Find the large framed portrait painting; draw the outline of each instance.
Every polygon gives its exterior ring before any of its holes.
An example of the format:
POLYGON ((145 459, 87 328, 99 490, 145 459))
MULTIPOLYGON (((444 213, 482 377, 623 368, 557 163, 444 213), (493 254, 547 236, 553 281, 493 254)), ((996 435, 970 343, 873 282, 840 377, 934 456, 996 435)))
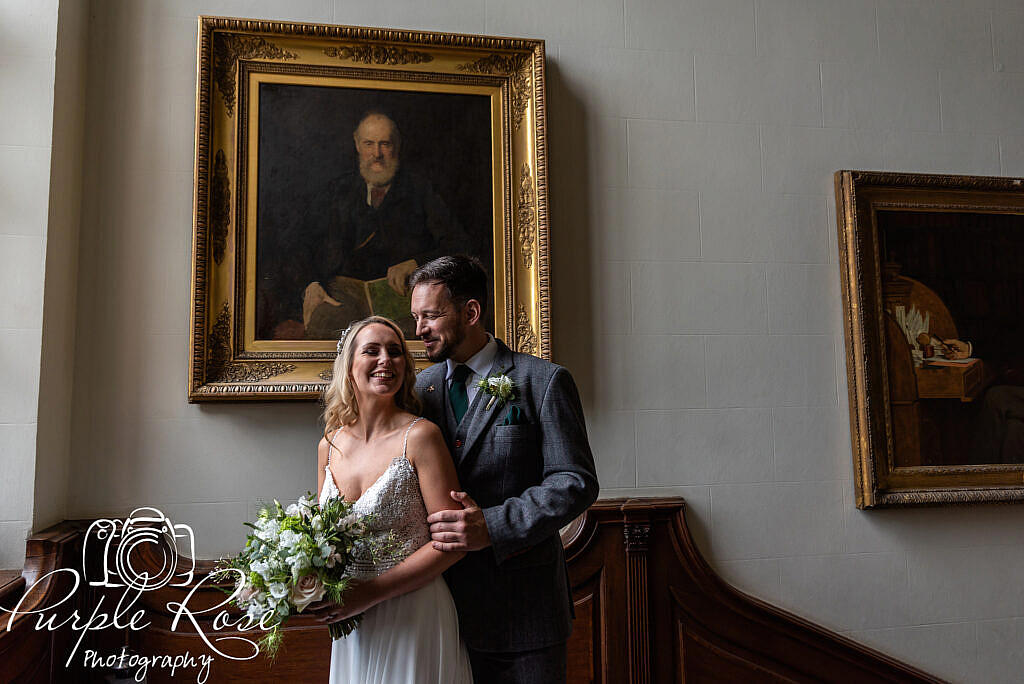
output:
POLYGON ((406 278, 416 267, 444 254, 466 253, 479 257, 490 277, 487 327, 518 350, 550 355, 543 41, 201 17, 198 71, 192 337, 188 400, 262 399, 306 399, 318 396, 329 379, 338 336, 352 322, 372 314, 390 317, 401 326, 421 367, 427 363, 410 314, 406 278))

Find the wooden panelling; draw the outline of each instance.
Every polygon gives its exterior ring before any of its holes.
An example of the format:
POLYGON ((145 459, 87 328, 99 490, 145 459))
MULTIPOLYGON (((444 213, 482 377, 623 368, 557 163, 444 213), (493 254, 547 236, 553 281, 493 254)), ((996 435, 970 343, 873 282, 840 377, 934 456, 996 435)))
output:
MULTIPOLYGON (((675 682, 933 682, 940 680, 734 590, 714 573, 698 551, 686 526, 684 502, 680 499, 624 499, 599 502, 563 532, 576 615, 569 647, 569 681, 573 683, 628 684, 675 682)), ((34 629, 35 619, 24 616, 15 621, 10 632, 0 631, 0 682, 100 682, 102 672, 80 667, 85 647, 114 654, 123 644, 142 654, 207 654, 211 652, 189 623, 170 630, 173 614, 167 603, 182 602, 191 587, 165 587, 142 594, 136 607, 144 608, 151 626, 141 631, 107 629, 88 634, 75 657, 79 667, 64 669, 72 635, 65 630, 51 633, 34 629)), ((291 619, 284 644, 273 664, 262 656, 238 662, 215 656, 208 682, 327 682, 331 643, 325 628, 301 616, 291 619)), ((25 578, 29 584, 52 568, 80 566, 85 522, 66 522, 30 539, 25 578)), ((70 589, 58 575, 34 587, 25 605, 51 606, 70 589)), ((85 614, 101 601, 111 612, 121 590, 80 587, 74 605, 85 614)), ((191 607, 215 606, 226 599, 222 592, 204 581, 187 603, 191 607)), ((196 670, 180 671, 172 678, 168 669, 152 667, 147 674, 149 683, 193 680, 196 670)), ((24 585, 9 578, 0 588, 0 605, 9 607, 23 596, 24 585)), ((196 616, 200 629, 210 637, 254 636, 250 633, 212 630, 213 612, 196 616)), ((242 655, 241 642, 214 642, 222 650, 242 655)), ((213 565, 200 561, 193 582, 201 582, 213 565)), ((161 559, 155 554, 135 567, 159 569, 161 559)))
MULTIPOLYGON (((605 615, 603 647, 620 657, 607 659, 600 681, 619 682, 869 682, 936 682, 935 678, 733 589, 718 577, 702 557, 686 527, 684 502, 679 499, 631 499, 597 502, 570 534, 567 545, 571 576, 575 581, 582 566, 592 573, 599 564, 620 589, 604 593, 614 608, 605 615), (628 635, 614 633, 615 625, 633 624, 628 635), (647 653, 648 670, 637 668, 647 653), (643 567, 643 578, 636 574, 643 567), (632 605, 641 600, 645 606, 632 605)), ((574 597, 581 599, 590 589, 574 581, 574 597)), ((571 682, 588 682, 583 673, 571 672, 571 682)), ((577 641, 570 641, 571 652, 582 647, 577 641)), ((595 642, 602 630, 593 629, 595 642)))

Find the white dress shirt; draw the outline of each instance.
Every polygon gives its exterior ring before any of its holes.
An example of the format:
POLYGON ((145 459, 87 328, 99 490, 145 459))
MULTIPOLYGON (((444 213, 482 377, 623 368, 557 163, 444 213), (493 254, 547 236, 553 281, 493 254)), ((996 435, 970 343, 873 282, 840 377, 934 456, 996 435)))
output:
MULTIPOLYGON (((476 385, 479 380, 487 377, 491 370, 497 351, 497 344, 495 338, 488 333, 488 342, 474 355, 463 364, 468 366, 471 372, 466 381, 468 405, 472 405, 475 397, 479 390, 476 385)), ((451 388, 453 374, 455 367, 460 364, 450 358, 446 360, 447 370, 445 379, 447 387, 451 388)))

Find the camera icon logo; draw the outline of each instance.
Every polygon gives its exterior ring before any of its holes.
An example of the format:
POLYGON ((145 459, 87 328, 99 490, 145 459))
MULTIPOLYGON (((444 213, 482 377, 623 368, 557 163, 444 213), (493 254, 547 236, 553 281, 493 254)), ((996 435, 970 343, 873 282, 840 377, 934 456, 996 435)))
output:
POLYGON ((186 586, 192 582, 195 569, 195 543, 193 530, 187 524, 174 524, 161 510, 151 507, 139 507, 123 520, 97 519, 88 527, 83 544, 83 574, 90 586, 107 587, 129 587, 143 592, 167 586, 186 586), (91 577, 86 562, 90 551, 98 545, 102 545, 102 564, 99 577, 91 577))

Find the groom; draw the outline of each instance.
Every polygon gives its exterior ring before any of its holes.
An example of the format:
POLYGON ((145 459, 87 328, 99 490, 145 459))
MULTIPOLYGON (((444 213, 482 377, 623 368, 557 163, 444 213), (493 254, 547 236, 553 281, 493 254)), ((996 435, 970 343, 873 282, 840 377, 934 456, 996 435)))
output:
POLYGON ((435 549, 446 551, 465 550, 470 553, 445 574, 459 613, 461 635, 467 646, 476 683, 566 681, 566 644, 574 615, 559 530, 595 501, 599 489, 577 389, 568 370, 531 355, 515 352, 486 332, 483 325, 488 279, 478 259, 464 256, 445 256, 417 268, 409 278, 412 314, 429 359, 438 363, 420 373, 415 387, 424 404, 424 415, 441 427, 465 492, 451 492, 464 509, 438 512, 428 517, 435 549), (500 376, 512 381, 511 394, 496 396, 476 387, 479 379, 500 376))

